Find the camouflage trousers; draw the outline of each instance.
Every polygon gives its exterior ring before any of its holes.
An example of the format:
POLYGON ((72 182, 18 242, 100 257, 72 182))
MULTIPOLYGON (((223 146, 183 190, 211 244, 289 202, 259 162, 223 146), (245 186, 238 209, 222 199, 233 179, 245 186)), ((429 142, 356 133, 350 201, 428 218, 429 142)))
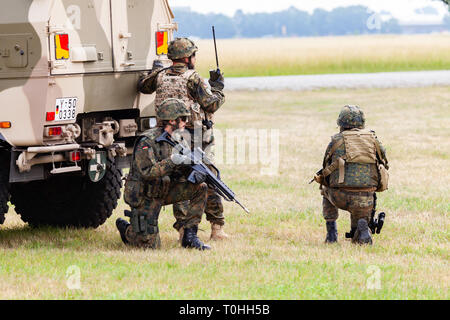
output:
POLYGON ((127 229, 125 235, 130 244, 139 247, 158 249, 161 245, 158 226, 158 219, 162 206, 187 201, 186 214, 183 221, 185 227, 190 228, 196 226, 200 223, 202 215, 205 209, 207 196, 207 185, 204 183, 195 185, 188 182, 172 184, 168 193, 164 199, 152 199, 146 198, 140 206, 132 209, 131 225, 127 229))
POLYGON ((359 192, 347 191, 337 188, 331 188, 323 187, 321 193, 323 196, 323 216, 326 221, 335 221, 339 218, 338 209, 344 210, 350 212, 351 216, 351 227, 356 228, 359 219, 365 219, 369 222, 374 203, 374 192, 359 192))
MULTIPOLYGON (((207 201, 205 211, 206 219, 210 222, 219 225, 223 226, 225 223, 225 219, 223 214, 224 210, 223 208, 222 199, 212 188, 208 188, 207 197, 207 201)), ((189 205, 188 201, 184 202, 173 204, 173 213, 176 221, 173 227, 177 230, 184 226, 187 213, 187 209, 189 205)), ((213 163, 214 159, 214 144, 213 143, 209 144, 203 145, 203 151, 204 149, 208 159, 213 163)), ((211 171, 216 172, 213 167, 208 167, 211 171)))
MULTIPOLYGON (((216 224, 223 226, 225 224, 223 212, 223 206, 221 197, 212 189, 208 187, 207 194, 207 200, 205 210, 206 219, 210 222, 216 224)), ((174 227, 177 231, 186 224, 185 222, 187 215, 187 209, 189 206, 189 201, 173 204, 173 213, 176 220, 174 227)))

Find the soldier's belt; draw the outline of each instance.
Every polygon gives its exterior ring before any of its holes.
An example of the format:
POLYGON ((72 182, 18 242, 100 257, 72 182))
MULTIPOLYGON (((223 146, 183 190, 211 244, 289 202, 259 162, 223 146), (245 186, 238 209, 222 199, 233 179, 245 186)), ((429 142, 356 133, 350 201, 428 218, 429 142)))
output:
POLYGON ((343 191, 352 195, 367 196, 372 196, 376 189, 377 188, 360 188, 362 189, 354 188, 337 188, 341 191, 343 191))

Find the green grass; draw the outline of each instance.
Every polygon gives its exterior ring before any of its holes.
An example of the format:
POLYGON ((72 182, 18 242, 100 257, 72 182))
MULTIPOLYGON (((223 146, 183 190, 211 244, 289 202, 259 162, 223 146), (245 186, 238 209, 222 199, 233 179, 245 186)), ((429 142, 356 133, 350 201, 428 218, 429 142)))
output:
MULTIPOLYGON (((321 90, 306 92, 227 92, 227 102, 217 114, 216 121, 221 130, 237 128, 267 128, 280 129, 280 174, 276 176, 262 176, 258 165, 221 165, 224 181, 232 187, 241 201, 250 208, 251 214, 247 215, 236 205, 226 203, 226 230, 233 238, 229 241, 213 243, 211 253, 181 249, 177 242, 178 235, 171 227, 174 221, 170 206, 162 211, 160 220, 162 250, 146 251, 127 248, 122 244, 114 223, 127 207, 121 199, 112 217, 97 230, 32 229, 23 223, 11 207, 5 224, 0 231, 0 298, 7 299, 444 299, 449 299, 450 230, 449 226, 450 198, 448 191, 450 187, 448 153, 450 149, 450 91, 448 86, 416 89, 321 90), (325 148, 332 134, 336 132, 336 118, 342 106, 348 103, 358 104, 365 110, 368 127, 374 129, 387 149, 390 162, 390 190, 379 195, 378 207, 387 213, 385 227, 380 235, 375 235, 373 247, 356 246, 343 239, 349 228, 349 214, 341 211, 338 222, 339 244, 324 245, 325 223, 321 215, 321 197, 317 185, 307 185, 312 175, 320 166, 325 148), (70 290, 67 286, 67 271, 70 266, 77 266, 81 273, 81 290, 70 290), (374 276, 379 271, 379 290, 368 287, 374 276)), ((207 242, 210 230, 209 224, 204 220, 200 226, 200 238, 207 242)))

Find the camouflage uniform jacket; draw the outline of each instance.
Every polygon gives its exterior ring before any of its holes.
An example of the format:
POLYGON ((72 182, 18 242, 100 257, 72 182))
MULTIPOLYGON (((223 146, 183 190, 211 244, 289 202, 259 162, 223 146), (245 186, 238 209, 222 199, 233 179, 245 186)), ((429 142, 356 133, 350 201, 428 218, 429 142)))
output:
POLYGON ((156 139, 164 132, 160 126, 146 131, 142 135, 137 141, 134 150, 132 163, 125 187, 124 197, 126 202, 133 207, 137 207, 141 201, 143 196, 150 198, 157 198, 164 197, 161 190, 169 188, 167 184, 164 188, 165 181, 172 184, 182 181, 187 173, 185 168, 175 165, 171 159, 172 147, 166 143, 156 143, 156 139))
MULTIPOLYGON (((140 80, 139 90, 143 93, 148 94, 157 93, 156 104, 160 101, 169 98, 176 98, 185 101, 190 109, 194 104, 198 104, 201 110, 191 110, 192 116, 186 125, 187 128, 194 128, 193 120, 213 120, 213 114, 222 106, 225 101, 225 97, 222 91, 210 87, 208 83, 205 82, 195 70, 189 70, 185 64, 181 63, 175 63, 173 66, 165 70, 159 69, 154 69, 151 73, 140 80), (182 78, 186 73, 188 77, 186 80, 186 91, 187 96, 177 96, 185 94, 181 92, 170 92, 166 90, 164 93, 158 92, 158 88, 161 84, 162 79, 167 76, 175 79, 169 80, 174 82, 176 78, 182 78), (196 116, 194 112, 205 114, 201 118, 196 116), (160 97, 157 95, 164 95, 160 97)), ((159 108, 157 104, 155 108, 159 108)))
MULTIPOLYGON (((345 179, 343 184, 339 184, 339 174, 338 170, 331 173, 326 179, 327 185, 333 188, 374 188, 378 186, 379 176, 377 167, 375 164, 361 163, 349 163, 345 162, 345 179)), ((334 145, 344 138, 342 132, 333 136, 326 150, 323 162, 323 167, 324 169, 338 158, 343 157, 346 153, 345 144, 343 144, 336 149, 327 162, 327 157, 334 145)), ((373 130, 374 137, 380 148, 383 159, 378 159, 383 161, 387 167, 388 163, 386 155, 386 151, 376 136, 373 130)))

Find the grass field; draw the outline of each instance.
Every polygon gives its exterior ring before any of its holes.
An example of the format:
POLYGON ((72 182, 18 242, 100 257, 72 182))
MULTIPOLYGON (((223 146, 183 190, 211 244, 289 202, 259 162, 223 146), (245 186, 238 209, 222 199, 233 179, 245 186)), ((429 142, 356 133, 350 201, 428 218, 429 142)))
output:
MULTIPOLYGON (((227 94, 227 102, 217 116, 218 128, 223 130, 235 128, 280 129, 280 171, 278 176, 261 176, 258 165, 222 165, 224 180, 253 212, 247 216, 237 205, 226 204, 226 231, 233 236, 232 240, 212 244, 213 250, 209 252, 192 251, 179 248, 176 233, 171 226, 174 221, 170 207, 162 211, 160 222, 163 249, 158 251, 131 250, 122 244, 113 222, 128 207, 122 202, 107 223, 96 230, 29 229, 11 209, 0 231, 0 298, 5 299, 218 299, 449 299, 450 271, 450 230, 449 226, 450 190, 450 91, 448 87, 405 89, 324 90, 307 92, 233 92, 227 94), (335 122, 341 106, 348 103, 358 104, 365 110, 368 126, 376 131, 387 149, 391 167, 390 191, 379 195, 379 209, 387 212, 386 224, 381 235, 374 236, 374 247, 355 246, 342 238, 349 229, 349 214, 343 211, 338 222, 339 241, 337 245, 324 245, 325 223, 321 216, 321 198, 317 185, 308 185, 311 176, 320 166, 325 148, 332 134, 337 131, 335 122), (81 288, 77 290, 68 290, 66 273, 71 265, 80 269, 81 288)), ((206 242, 210 229, 209 224, 203 221, 199 235, 206 242)))
MULTIPOLYGON (((226 77, 263 76, 309 74, 358 73, 401 71, 433 70, 450 69, 450 34, 445 35, 383 35, 332 37, 304 38, 245 39, 218 40, 218 47, 221 70, 225 73, 226 77)), ((205 77, 209 75, 208 70, 216 67, 213 40, 202 40, 197 41, 199 49, 197 67, 205 77)))

